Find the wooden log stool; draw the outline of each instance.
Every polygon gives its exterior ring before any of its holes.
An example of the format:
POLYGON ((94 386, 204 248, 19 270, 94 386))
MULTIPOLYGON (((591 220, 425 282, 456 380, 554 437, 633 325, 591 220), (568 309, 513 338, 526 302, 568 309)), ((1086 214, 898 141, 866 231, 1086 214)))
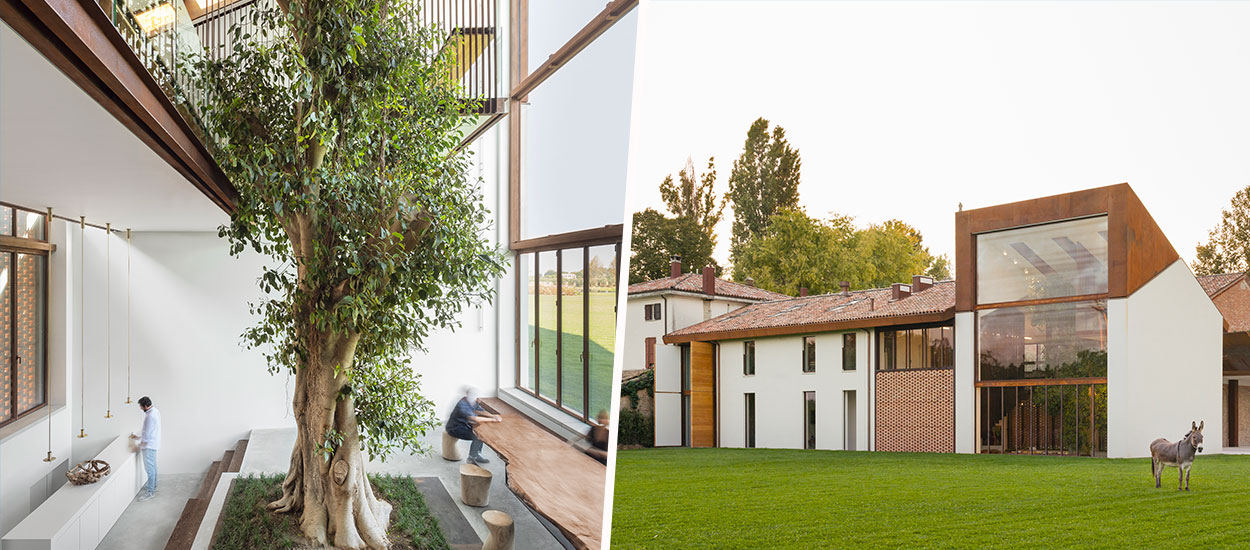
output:
POLYGON ((489 533, 487 538, 483 544, 482 550, 513 550, 514 528, 512 518, 506 513, 495 510, 489 510, 483 513, 483 518, 487 526, 489 533))
POLYGON ((465 464, 460 467, 461 481, 461 497, 464 504, 477 507, 487 506, 492 476, 491 472, 474 464, 465 464))
POLYGON ((445 460, 452 461, 458 461, 464 459, 458 444, 460 440, 444 430, 442 433, 442 456, 445 460))

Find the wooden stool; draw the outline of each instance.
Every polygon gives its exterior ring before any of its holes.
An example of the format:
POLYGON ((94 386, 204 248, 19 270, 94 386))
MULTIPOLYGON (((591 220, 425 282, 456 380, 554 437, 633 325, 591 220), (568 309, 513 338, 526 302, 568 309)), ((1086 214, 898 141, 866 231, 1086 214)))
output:
POLYGON ((442 433, 442 456, 445 460, 452 461, 458 461, 464 458, 458 445, 459 439, 453 436, 445 430, 442 433))
POLYGON ((514 527, 512 518, 504 512, 493 510, 489 510, 483 513, 483 518, 487 526, 489 533, 487 538, 483 544, 482 550, 513 550, 514 527))
POLYGON ((491 472, 474 464, 465 464, 460 467, 461 481, 461 497, 464 504, 477 507, 487 506, 492 476, 491 472))

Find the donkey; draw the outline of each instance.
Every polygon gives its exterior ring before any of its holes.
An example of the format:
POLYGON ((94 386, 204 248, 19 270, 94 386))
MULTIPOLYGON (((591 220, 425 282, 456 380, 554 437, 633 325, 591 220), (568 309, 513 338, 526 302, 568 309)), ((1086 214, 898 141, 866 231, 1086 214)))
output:
POLYGON ((1165 466, 1173 466, 1178 468, 1179 472, 1178 490, 1189 491, 1189 473, 1196 454, 1202 452, 1203 437, 1202 432, 1206 421, 1199 424, 1192 424, 1192 428, 1180 441, 1173 443, 1164 438, 1155 439, 1150 445, 1152 460, 1152 473, 1156 482, 1156 488, 1161 487, 1161 476, 1165 466))

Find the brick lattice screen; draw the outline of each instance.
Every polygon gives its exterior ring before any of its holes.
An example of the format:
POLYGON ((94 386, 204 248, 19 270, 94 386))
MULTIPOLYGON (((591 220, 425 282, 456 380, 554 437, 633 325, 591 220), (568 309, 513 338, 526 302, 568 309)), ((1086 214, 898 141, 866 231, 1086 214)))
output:
POLYGON ((931 370, 905 370, 876 372, 876 402, 875 443, 877 451, 914 452, 954 452, 955 435, 954 428, 954 369, 935 369, 931 370))

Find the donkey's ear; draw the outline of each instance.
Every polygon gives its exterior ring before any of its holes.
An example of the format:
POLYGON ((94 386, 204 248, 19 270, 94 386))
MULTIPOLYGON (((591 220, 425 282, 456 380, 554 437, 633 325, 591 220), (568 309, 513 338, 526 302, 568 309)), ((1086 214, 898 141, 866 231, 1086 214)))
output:
POLYGON ((1197 429, 1200 433, 1203 429, 1205 424, 1205 421, 1202 421, 1199 425, 1197 429))
POLYGON ((1198 423, 1190 421, 1192 426, 1191 430, 1197 430, 1199 429, 1197 424, 1198 423))

